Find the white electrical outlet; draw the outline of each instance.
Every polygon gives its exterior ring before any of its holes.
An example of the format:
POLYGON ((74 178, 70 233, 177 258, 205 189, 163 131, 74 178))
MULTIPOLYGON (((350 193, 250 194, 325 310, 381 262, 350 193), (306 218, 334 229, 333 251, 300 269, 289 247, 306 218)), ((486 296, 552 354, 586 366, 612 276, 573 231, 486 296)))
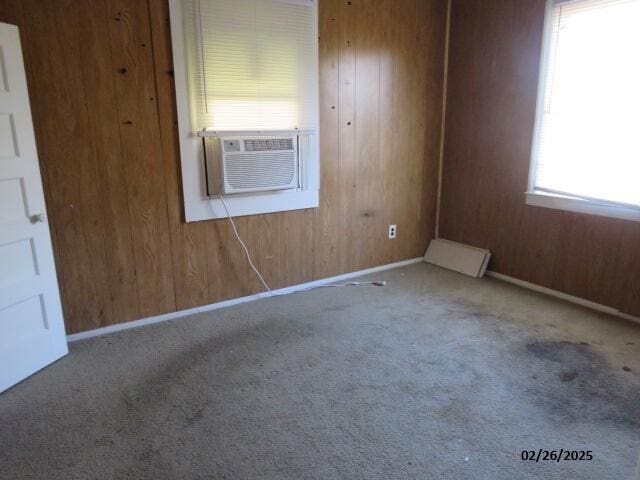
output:
POLYGON ((388 234, 388 238, 391 239, 395 239, 396 237, 397 231, 397 227, 394 223, 394 225, 389 225, 388 234))

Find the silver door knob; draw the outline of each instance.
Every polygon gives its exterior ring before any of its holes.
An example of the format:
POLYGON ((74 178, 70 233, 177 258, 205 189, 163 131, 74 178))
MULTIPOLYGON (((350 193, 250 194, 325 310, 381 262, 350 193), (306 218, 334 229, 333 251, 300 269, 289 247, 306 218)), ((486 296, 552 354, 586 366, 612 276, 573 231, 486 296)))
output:
POLYGON ((41 214, 35 214, 30 216, 30 222, 33 224, 39 223, 45 221, 44 214, 40 213, 41 214))

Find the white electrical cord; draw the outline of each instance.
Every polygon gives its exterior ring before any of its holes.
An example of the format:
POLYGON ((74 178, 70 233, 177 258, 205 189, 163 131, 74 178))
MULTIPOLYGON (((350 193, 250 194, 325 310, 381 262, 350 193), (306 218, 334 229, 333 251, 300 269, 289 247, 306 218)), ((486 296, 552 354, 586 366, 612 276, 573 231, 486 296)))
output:
POLYGON ((231 215, 222 195, 219 195, 219 199, 220 199, 225 210, 227 217, 231 224, 234 233, 238 241, 243 248, 247 259, 251 267, 258 277, 266 290, 272 295, 273 294, 270 288, 264 279, 260 272, 253 263, 248 249, 238 233, 235 223, 231 215))
MULTIPOLYGON (((244 251, 249 264, 252 269, 256 274, 266 290, 270 295, 275 296, 287 295, 292 292, 278 293, 280 294, 273 293, 271 289, 264 279, 260 272, 254 265, 247 247, 241 238, 225 201, 222 195, 218 195, 226 213, 227 218, 231 225, 236 238, 242 247, 244 251)), ((368 285, 385 286, 387 281, 364 281, 362 282, 354 281, 340 284, 325 284, 312 286, 295 291, 307 291, 317 288, 368 285)))
POLYGON ((271 293, 272 296, 277 296, 288 295, 292 293, 303 292, 319 288, 334 287, 358 286, 363 285, 369 285, 384 286, 388 283, 385 281, 365 281, 361 282, 349 282, 341 284, 328 284, 314 285, 304 288, 298 289, 294 291, 290 292, 276 293, 271 293))
POLYGON ((341 284, 328 284, 318 285, 310 288, 336 287, 355 286, 364 285, 368 285, 385 286, 387 281, 369 281, 359 282, 355 281, 353 282, 348 282, 341 284))

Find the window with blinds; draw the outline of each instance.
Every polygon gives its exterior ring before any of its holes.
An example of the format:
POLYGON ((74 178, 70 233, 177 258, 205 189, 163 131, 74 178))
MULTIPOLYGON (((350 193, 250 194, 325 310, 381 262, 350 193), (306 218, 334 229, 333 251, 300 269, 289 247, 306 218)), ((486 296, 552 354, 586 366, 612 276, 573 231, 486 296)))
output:
POLYGON ((536 191, 558 194, 614 205, 640 206, 640 0, 549 0, 543 57, 535 136, 533 149, 531 187, 536 191))
POLYGON ((311 0, 183 0, 183 12, 192 130, 199 131, 312 130, 316 129, 318 84, 317 71, 314 5, 311 0))

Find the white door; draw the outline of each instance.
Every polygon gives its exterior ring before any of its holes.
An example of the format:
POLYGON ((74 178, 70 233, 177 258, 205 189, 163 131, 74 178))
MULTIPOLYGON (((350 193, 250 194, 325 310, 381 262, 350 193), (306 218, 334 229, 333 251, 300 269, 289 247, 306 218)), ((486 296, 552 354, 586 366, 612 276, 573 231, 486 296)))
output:
POLYGON ((6 389, 68 353, 43 193, 18 30, 16 26, 0 23, 0 392, 6 389))

